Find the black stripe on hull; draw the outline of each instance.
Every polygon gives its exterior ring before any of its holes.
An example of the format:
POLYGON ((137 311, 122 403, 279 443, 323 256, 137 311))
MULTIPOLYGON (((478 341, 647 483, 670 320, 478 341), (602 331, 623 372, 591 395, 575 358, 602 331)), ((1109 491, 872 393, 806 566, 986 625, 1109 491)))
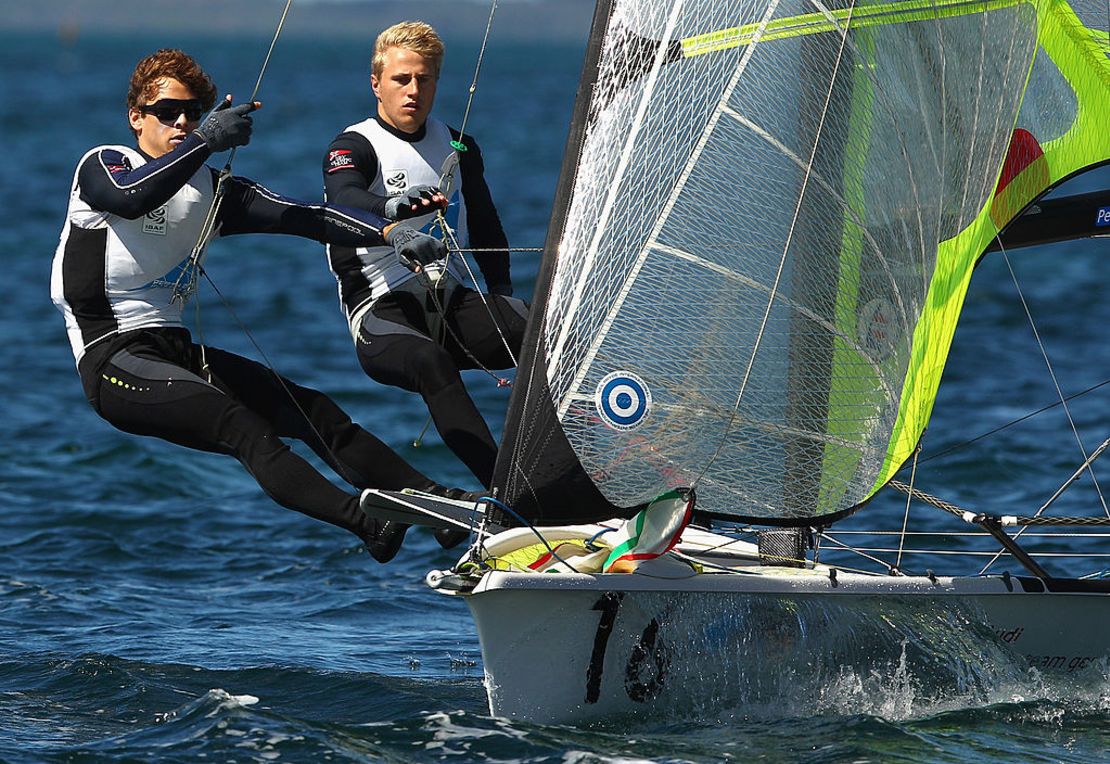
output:
POLYGON ((1028 593, 1073 593, 1110 594, 1110 580, 1104 579, 1041 578, 1025 577, 1017 577, 1024 591, 1028 593))

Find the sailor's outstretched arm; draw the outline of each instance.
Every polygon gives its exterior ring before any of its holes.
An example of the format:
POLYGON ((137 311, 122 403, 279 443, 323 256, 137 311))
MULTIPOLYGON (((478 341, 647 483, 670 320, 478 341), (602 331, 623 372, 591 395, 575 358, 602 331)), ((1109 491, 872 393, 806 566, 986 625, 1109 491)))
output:
POLYGON ((171 151, 136 168, 124 154, 112 147, 103 147, 87 155, 78 171, 78 181, 81 191, 81 198, 96 209, 128 219, 137 219, 163 205, 189 181, 210 155, 210 149, 202 137, 194 132, 171 151))
POLYGON ((222 236, 246 233, 277 233, 299 236, 321 242, 353 247, 382 245, 386 243, 383 233, 391 222, 371 212, 333 204, 311 203, 278 195, 259 184, 246 178, 232 177, 225 184, 225 196, 220 210, 217 231, 222 236))

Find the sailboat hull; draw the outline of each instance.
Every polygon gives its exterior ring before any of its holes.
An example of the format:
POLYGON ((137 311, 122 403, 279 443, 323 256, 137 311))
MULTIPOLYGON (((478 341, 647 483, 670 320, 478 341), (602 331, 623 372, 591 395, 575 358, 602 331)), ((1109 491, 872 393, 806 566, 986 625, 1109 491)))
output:
POLYGON ((893 577, 832 573, 826 568, 796 569, 758 566, 741 573, 697 574, 675 580, 650 574, 560 575, 496 572, 486 574, 466 599, 479 631, 491 714, 546 723, 578 723, 628 714, 655 718, 758 714, 760 709, 806 714, 851 704, 854 709, 886 714, 907 703, 960 698, 978 704, 1030 690, 1030 682, 1079 689, 1104 682, 1110 646, 1110 598, 1092 591, 1049 591, 1037 579, 893 577))

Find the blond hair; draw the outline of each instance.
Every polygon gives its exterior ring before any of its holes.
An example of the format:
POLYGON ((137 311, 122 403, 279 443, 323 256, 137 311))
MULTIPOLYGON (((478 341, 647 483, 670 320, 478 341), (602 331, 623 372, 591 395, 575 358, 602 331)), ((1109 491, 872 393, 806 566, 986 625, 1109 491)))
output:
POLYGON ((428 23, 417 21, 404 21, 396 24, 382 31, 376 39, 371 64, 372 75, 380 77, 383 69, 386 51, 391 48, 400 48, 412 51, 434 63, 437 78, 445 51, 444 43, 435 30, 428 23))

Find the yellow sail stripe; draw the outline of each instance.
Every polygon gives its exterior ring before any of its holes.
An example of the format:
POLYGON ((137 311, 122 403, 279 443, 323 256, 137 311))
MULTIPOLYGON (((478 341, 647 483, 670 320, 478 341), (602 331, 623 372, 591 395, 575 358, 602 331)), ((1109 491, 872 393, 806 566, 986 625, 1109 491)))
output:
POLYGON ((682 54, 686 58, 748 45, 754 42, 788 39, 843 30, 848 23, 853 30, 877 26, 978 14, 1033 2, 1031 0, 943 0, 936 2, 929 0, 908 0, 904 2, 831 10, 827 13, 813 13, 775 19, 768 23, 762 35, 757 34, 761 23, 755 23, 723 29, 684 38, 680 40, 682 54))
MULTIPOLYGON (((864 243, 863 227, 867 225, 864 180, 870 142, 875 93, 873 78, 865 68, 874 65, 875 40, 873 33, 861 32, 855 35, 855 44, 866 63, 858 64, 852 75, 851 98, 842 176, 842 189, 847 208, 843 214, 835 318, 839 336, 835 337, 832 354, 829 407, 827 431, 831 437, 825 445, 816 514, 824 514, 839 507, 862 457, 860 449, 841 445, 855 436, 858 426, 850 412, 868 404, 877 407, 883 396, 878 374, 869 363, 861 362, 859 350, 841 337, 858 337, 859 295, 864 243)), ((866 338, 859 336, 859 343, 866 345, 866 338)))
MULTIPOLYGON (((680 39, 682 56, 688 58, 763 42, 852 30, 858 49, 867 50, 867 38, 860 30, 887 25, 976 15, 1027 5, 1036 9, 1038 45, 1076 94, 1077 112, 1073 125, 1059 137, 1042 144, 1044 160, 1009 193, 1030 198, 1080 170, 1110 159, 1110 131, 1104 127, 1110 101, 1110 37, 1106 31, 1088 29, 1064 0, 911 0, 896 3, 853 7, 775 19, 763 26, 755 22, 680 39), (1041 189, 1026 188, 1033 177, 1046 185, 1041 189)), ((937 244, 936 263, 921 316, 914 327, 910 364, 903 386, 897 417, 881 470, 864 500, 880 489, 910 457, 927 425, 975 263, 1008 220, 1002 218, 1020 211, 1018 203, 996 202, 993 190, 974 220, 960 234, 937 244), (999 220, 991 220, 992 206, 999 220)), ((841 246, 836 321, 839 330, 849 337, 857 335, 859 268, 863 242, 855 220, 862 220, 861 173, 866 154, 867 138, 861 137, 858 148, 847 148, 843 191, 853 215, 846 213, 841 246)), ((844 486, 838 487, 859 461, 860 452, 838 446, 826 446, 818 512, 837 505, 844 486)), ((858 404, 864 399, 863 382, 849 379, 857 350, 838 340, 834 347, 831 410, 858 404)), ((870 87, 864 76, 856 76, 852 95, 852 136, 866 136, 869 131, 870 87)), ((838 435, 837 417, 829 416, 829 435, 838 435)))

